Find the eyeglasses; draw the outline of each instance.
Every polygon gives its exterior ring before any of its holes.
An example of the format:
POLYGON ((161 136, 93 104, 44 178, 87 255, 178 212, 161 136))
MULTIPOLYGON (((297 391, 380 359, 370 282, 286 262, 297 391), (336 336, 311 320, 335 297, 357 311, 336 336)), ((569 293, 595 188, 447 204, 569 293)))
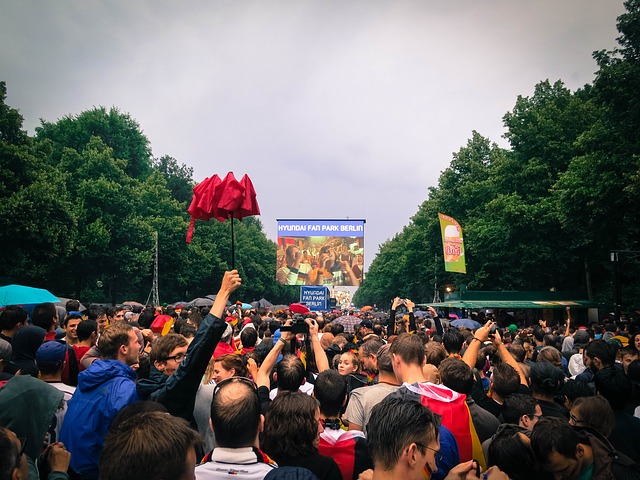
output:
POLYGON ((214 396, 226 385, 233 383, 242 383, 251 387, 253 391, 257 393, 257 386, 254 381, 250 380, 249 378, 238 376, 234 376, 228 378, 221 381, 216 385, 214 389, 213 396, 214 396))
POLYGON ((570 412, 570 419, 574 424, 585 423, 585 420, 580 419, 576 417, 572 414, 570 412))
POLYGON ((181 353, 173 356, 167 357, 167 360, 173 360, 177 362, 181 362, 182 360, 186 355, 185 353, 181 353))
POLYGON ((426 445, 421 443, 415 442, 414 442, 417 446, 433 451, 436 462, 437 463, 441 463, 444 457, 444 454, 439 451, 441 450, 437 450, 426 445))

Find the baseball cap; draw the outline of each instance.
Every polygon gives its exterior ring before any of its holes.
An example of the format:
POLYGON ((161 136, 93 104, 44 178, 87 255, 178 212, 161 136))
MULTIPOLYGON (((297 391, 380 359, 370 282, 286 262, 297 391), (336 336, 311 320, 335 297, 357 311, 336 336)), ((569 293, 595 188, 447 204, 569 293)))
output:
POLYGON ((583 346, 587 345, 589 343, 590 339, 588 332, 585 330, 578 330, 574 335, 574 347, 583 346))
POLYGON ((38 349, 35 356, 36 362, 40 367, 46 365, 54 366, 64 361, 67 350, 67 347, 61 343, 56 341, 45 341, 38 349))
POLYGON ((507 327, 507 328, 509 332, 513 334, 515 332, 519 329, 518 328, 515 324, 512 324, 507 327))
POLYGON ((371 321, 367 319, 363 320, 362 320, 359 325, 361 327, 372 329, 373 327, 373 325, 371 321))

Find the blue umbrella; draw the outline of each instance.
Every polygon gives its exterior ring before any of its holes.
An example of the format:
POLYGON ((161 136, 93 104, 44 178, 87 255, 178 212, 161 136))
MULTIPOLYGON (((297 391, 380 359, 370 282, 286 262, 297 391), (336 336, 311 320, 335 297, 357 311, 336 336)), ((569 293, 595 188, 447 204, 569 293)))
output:
POLYGON ((0 306, 16 305, 37 304, 48 302, 56 303, 60 300, 47 290, 19 285, 8 285, 6 286, 0 287, 0 306))
POLYGON ((465 318, 461 318, 463 319, 457 319, 450 322, 450 325, 456 327, 463 327, 472 330, 479 328, 482 326, 480 323, 471 319, 465 318))

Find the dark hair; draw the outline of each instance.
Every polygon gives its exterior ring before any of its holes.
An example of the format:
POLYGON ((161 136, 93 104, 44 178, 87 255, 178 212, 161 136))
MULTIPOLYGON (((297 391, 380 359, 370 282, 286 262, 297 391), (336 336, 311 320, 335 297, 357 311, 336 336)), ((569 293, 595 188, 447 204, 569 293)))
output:
POLYGON ((538 393, 547 396, 554 396, 561 391, 564 384, 565 376, 561 369, 548 362, 542 361, 531 364, 530 375, 530 379, 531 389, 533 393, 538 393))
POLYGON ((590 342, 585 348, 584 353, 591 359, 598 358, 602 363, 603 367, 610 366, 614 364, 617 352, 617 347, 601 339, 597 339, 590 342))
POLYGON ((464 337, 458 329, 451 328, 443 334, 443 345, 448 354, 459 354, 462 348, 464 341, 464 337))
POLYGON ((613 411, 607 399, 600 395, 585 397, 580 397, 576 399, 572 406, 572 410, 578 410, 582 421, 578 426, 583 427, 585 426, 594 428, 606 437, 609 437, 614 424, 614 416, 613 411))
POLYGON ((181 335, 174 333, 168 333, 167 335, 157 338, 152 344, 152 348, 150 354, 150 361, 152 365, 155 362, 166 362, 171 353, 174 349, 188 345, 187 340, 181 335))
POLYGON ((469 367, 463 360, 456 358, 445 358, 440 364, 438 368, 443 386, 444 385, 459 393, 470 395, 474 381, 473 373, 469 367))
POLYGON ((15 469, 20 467, 21 462, 21 458, 19 450, 17 446, 8 435, 9 430, 7 428, 0 426, 0 480, 10 480, 15 469))
POLYGON ((332 324, 331 325, 331 333, 335 336, 339 335, 339 334, 344 332, 344 325, 336 323, 332 324))
POLYGON ((82 321, 83 316, 81 315, 83 314, 76 313, 72 313, 74 314, 70 314, 66 315, 64 319, 63 318, 62 326, 66 328, 68 326, 68 322, 71 320, 78 320, 82 321))
POLYGON ((284 356, 277 366, 277 378, 278 390, 279 392, 285 390, 293 392, 298 391, 305 377, 305 368, 303 362, 295 355, 289 354, 284 356))
POLYGON ((0 312, 0 330, 10 330, 20 324, 24 323, 28 319, 28 314, 26 310, 19 306, 7 306, 6 309, 0 312))
POLYGON ((240 336, 243 348, 250 348, 255 347, 258 338, 258 334, 255 328, 244 328, 241 333, 240 336))
POLYGON ((138 322, 141 327, 144 328, 150 328, 155 318, 154 312, 151 310, 146 309, 141 312, 141 313, 138 318, 138 322))
POLYGON ((524 435, 521 429, 513 425, 506 424, 502 426, 494 436, 488 448, 487 455, 487 466, 496 466, 513 480, 534 480, 539 478, 539 474, 535 457, 529 444, 522 439, 521 434, 524 435))
POLYGON ((565 382, 562 388, 562 395, 566 396, 570 402, 574 402, 577 398, 584 397, 593 396, 595 392, 591 386, 587 383, 582 381, 573 379, 569 379, 569 380, 565 382))
POLYGON ((555 417, 543 417, 534 425, 531 436, 531 444, 533 452, 539 463, 544 465, 548 463, 548 459, 552 452, 556 452, 561 455, 572 460, 576 458, 576 447, 581 440, 578 434, 566 420, 555 417))
POLYGON ((596 390, 601 395, 606 398, 614 411, 623 410, 630 399, 632 391, 632 385, 631 381, 624 373, 613 366, 600 369, 595 375, 594 378, 596 390))
POLYGON ((393 373, 392 358, 390 352, 391 344, 383 344, 379 349, 376 355, 377 360, 377 364, 379 372, 383 371, 389 373, 393 373))
POLYGON ((524 415, 531 417, 535 414, 536 407, 539 402, 529 395, 515 393, 508 396, 504 399, 502 414, 504 421, 511 424, 519 424, 520 418, 524 415))
POLYGON ((517 392, 520 387, 520 378, 518 372, 510 365, 504 362, 500 362, 493 367, 492 380, 492 390, 504 399, 509 395, 517 392))
POLYGON ((89 320, 94 320, 95 322, 99 316, 106 315, 106 312, 104 308, 100 305, 91 304, 85 311, 86 312, 84 312, 89 320))
POLYGON ((77 332, 78 340, 81 341, 87 340, 91 335, 94 331, 97 335, 98 330, 98 326, 95 320, 85 320, 80 323, 77 328, 77 332))
POLYGON ((418 449, 424 452, 424 442, 428 443, 438 437, 440 429, 440 417, 436 415, 427 407, 416 401, 397 398, 388 397, 373 407, 366 427, 367 433, 367 447, 376 469, 390 470, 396 465, 403 450, 413 443, 419 443, 418 449))
POLYGON ((45 302, 47 303, 42 303, 36 306, 32 312, 31 317, 33 325, 43 328, 48 332, 56 319, 57 312, 54 304, 49 302, 45 302))
POLYGON ((279 391, 266 413, 264 428, 260 444, 263 451, 280 464, 287 464, 289 459, 307 456, 318 452, 315 442, 318 431, 318 420, 316 413, 319 407, 318 401, 305 393, 299 392, 279 391))
POLYGON ((236 448, 252 446, 258 433, 261 416, 261 408, 256 390, 244 381, 234 380, 239 377, 231 377, 227 380, 223 381, 215 391, 211 404, 210 413, 213 429, 217 445, 221 447, 236 448))
POLYGON ((397 355, 401 358, 404 363, 409 364, 422 366, 425 356, 424 346, 420 338, 408 333, 403 333, 398 335, 391 345, 390 353, 397 355))
POLYGON ((99 464, 99 479, 104 480, 119 480, 127 478, 143 478, 148 480, 175 479, 180 478, 184 475, 187 468, 186 458, 190 450, 201 443, 201 438, 197 431, 193 430, 185 420, 160 412, 147 412, 136 415, 121 423, 106 436, 99 464))
POLYGON ((330 369, 319 373, 315 381, 314 392, 315 398, 319 401, 321 413, 326 417, 332 417, 339 416, 347 395, 347 384, 346 379, 335 370, 330 369))
POLYGON ((139 414, 151 412, 160 412, 167 413, 166 407, 161 403, 153 401, 137 401, 128 405, 118 412, 111 423, 109 431, 116 431, 122 423, 139 414))
POLYGON ((79 301, 74 299, 71 299, 66 302, 65 307, 65 308, 67 312, 75 311, 79 311, 80 309, 80 305, 81 305, 79 301))
POLYGON ((130 341, 129 332, 133 330, 133 327, 124 322, 115 322, 105 329, 100 338, 99 346, 101 357, 105 359, 117 359, 118 357, 119 348, 124 345, 128 345, 130 341))

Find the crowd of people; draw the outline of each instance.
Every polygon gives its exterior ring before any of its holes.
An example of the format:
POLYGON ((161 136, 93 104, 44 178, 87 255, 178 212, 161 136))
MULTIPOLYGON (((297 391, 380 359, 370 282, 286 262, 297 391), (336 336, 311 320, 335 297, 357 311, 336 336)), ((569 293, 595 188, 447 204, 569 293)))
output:
POLYGON ((16 305, 0 311, 0 479, 101 480, 152 479, 319 479, 323 480, 414 479, 640 479, 640 330, 633 320, 577 326, 568 309, 564 325, 498 325, 490 317, 476 330, 446 327, 434 308, 428 307, 425 315, 416 316, 411 300, 394 298, 388 320, 363 312, 355 327, 333 321, 338 313, 312 312, 297 303, 282 311, 244 310, 228 302, 242 281, 237 271, 226 272, 212 307, 162 311, 92 306, 82 311, 74 299, 61 311, 52 304, 37 305, 30 313, 16 305))

